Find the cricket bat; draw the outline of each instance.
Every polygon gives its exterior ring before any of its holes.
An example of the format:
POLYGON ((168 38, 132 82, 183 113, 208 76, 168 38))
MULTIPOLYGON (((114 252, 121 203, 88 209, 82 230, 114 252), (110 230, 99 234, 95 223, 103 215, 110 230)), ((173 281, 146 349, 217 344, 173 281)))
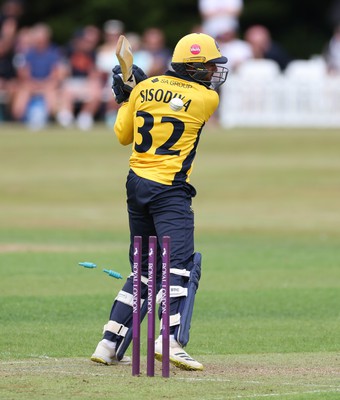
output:
POLYGON ((117 43, 116 52, 116 56, 119 62, 121 69, 124 83, 128 82, 132 75, 133 57, 131 46, 128 40, 124 35, 120 35, 120 36, 117 43))

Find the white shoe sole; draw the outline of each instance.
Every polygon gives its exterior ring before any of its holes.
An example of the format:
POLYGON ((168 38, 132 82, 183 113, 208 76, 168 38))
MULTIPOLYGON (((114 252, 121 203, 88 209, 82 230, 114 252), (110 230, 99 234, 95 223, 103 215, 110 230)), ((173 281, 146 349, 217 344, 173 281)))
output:
POLYGON ((99 356, 94 355, 91 358, 90 357, 91 361, 105 365, 130 365, 131 363, 131 358, 126 356, 123 357, 121 361, 119 361, 115 358, 114 358, 109 362, 99 356))
MULTIPOLYGON (((203 369, 203 365, 196 365, 198 366, 191 365, 185 362, 185 360, 181 360, 177 358, 175 358, 170 355, 169 359, 171 364, 175 365, 178 368, 183 370, 192 371, 202 371, 203 369)), ((155 359, 159 361, 162 361, 162 354, 156 352, 155 355, 155 359)))

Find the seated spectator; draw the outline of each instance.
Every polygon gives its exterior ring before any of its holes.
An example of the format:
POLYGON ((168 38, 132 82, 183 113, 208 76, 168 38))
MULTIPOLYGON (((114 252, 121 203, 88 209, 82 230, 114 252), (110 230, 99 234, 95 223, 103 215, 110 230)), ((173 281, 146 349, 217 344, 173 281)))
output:
POLYGON ((138 33, 130 32, 126 34, 126 38, 127 38, 131 46, 132 52, 133 52, 134 64, 135 64, 143 70, 147 76, 150 76, 150 71, 152 67, 153 59, 152 55, 149 52, 142 48, 142 42, 141 37, 138 33))
POLYGON ((28 51, 22 54, 18 59, 16 64, 18 77, 18 85, 13 97, 12 114, 16 120, 23 121, 29 111, 28 107, 31 100, 41 99, 44 103, 46 107, 46 112, 45 119, 55 115, 59 98, 60 73, 61 59, 58 49, 51 43, 51 30, 47 25, 40 23, 31 28, 30 37, 32 44, 28 51))
POLYGON ((202 24, 197 24, 193 25, 191 29, 191 33, 205 33, 203 32, 203 28, 202 24))
POLYGON ((219 26, 215 25, 216 33, 216 39, 221 49, 221 53, 226 55, 228 59, 228 67, 231 72, 237 70, 238 66, 247 60, 253 58, 252 48, 247 42, 243 40, 238 37, 238 23, 234 20, 229 20, 228 23, 224 22, 219 26))
POLYGON ((98 47, 96 59, 97 67, 103 74, 107 79, 107 76, 111 76, 112 69, 118 62, 115 56, 116 47, 119 37, 124 31, 124 25, 121 21, 117 20, 110 20, 105 22, 103 26, 103 35, 104 33, 103 43, 98 47))
POLYGON ((119 107, 113 97, 111 88, 112 84, 112 69, 119 64, 118 60, 115 55, 116 48, 119 37, 124 31, 124 23, 118 20, 107 20, 103 26, 103 31, 104 37, 102 45, 98 47, 96 59, 96 65, 102 76, 103 88, 103 96, 106 108, 105 111, 105 121, 108 126, 113 127, 117 112, 119 107))
POLYGON ((333 34, 324 52, 324 56, 327 66, 327 68, 330 74, 340 74, 340 25, 335 28, 335 29, 333 34))
POLYGON ((31 49, 32 45, 32 41, 31 36, 32 28, 28 27, 24 27, 20 28, 16 36, 15 47, 15 51, 14 66, 20 66, 26 53, 31 49))
POLYGON ((263 59, 270 59, 276 61, 279 65, 282 72, 292 59, 284 49, 277 43, 273 41, 270 33, 268 29, 261 25, 255 25, 248 28, 245 32, 244 36, 245 40, 249 43, 252 48, 254 58, 263 59))
POLYGON ((243 10, 244 5, 242 0, 198 0, 198 7, 202 22, 202 31, 207 34, 215 38, 216 38, 219 32, 219 27, 223 24, 238 24, 238 20, 243 10))
POLYGON ((64 127, 69 127, 74 121, 77 114, 76 122, 79 129, 84 130, 89 130, 93 126, 93 122, 99 110, 101 103, 101 96, 102 86, 99 73, 95 66, 96 48, 99 38, 95 36, 92 27, 86 27, 76 32, 70 44, 65 52, 65 78, 61 87, 60 96, 60 106, 56 118, 58 123, 64 127), (75 108, 79 105, 79 109, 75 108))
POLYGON ((83 32, 84 36, 89 43, 91 42, 92 47, 96 52, 97 50, 97 48, 101 40, 101 31, 97 26, 93 25, 87 25, 83 28, 83 32))
POLYGON ((0 12, 0 97, 4 99, 6 105, 5 110, 5 115, 9 111, 6 109, 10 106, 16 83, 16 71, 14 65, 15 43, 17 34, 19 27, 19 21, 23 11, 23 3, 19 0, 8 0, 3 3, 0 12))
POLYGON ((164 32, 161 29, 154 27, 146 29, 142 36, 142 48, 151 54, 153 58, 152 66, 149 70, 149 76, 153 76, 162 74, 169 68, 172 55, 170 49, 166 47, 165 38, 164 32))

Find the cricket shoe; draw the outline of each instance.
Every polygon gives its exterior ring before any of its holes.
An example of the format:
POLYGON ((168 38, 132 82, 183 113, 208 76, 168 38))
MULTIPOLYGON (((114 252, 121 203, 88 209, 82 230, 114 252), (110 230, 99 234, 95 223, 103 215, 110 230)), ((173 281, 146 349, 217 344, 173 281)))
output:
POLYGON ((124 355, 121 361, 117 360, 115 350, 115 343, 109 341, 103 338, 98 344, 95 351, 91 357, 91 361, 99 363, 106 365, 115 365, 119 364, 124 365, 131 364, 131 358, 124 355))
MULTIPOLYGON (((179 344, 174 338, 170 338, 170 349, 169 353, 170 362, 177 367, 184 370, 199 371, 203 370, 203 365, 197 361, 192 358, 179 344)), ((155 357, 157 361, 162 361, 162 336, 159 336, 155 343, 155 357)))

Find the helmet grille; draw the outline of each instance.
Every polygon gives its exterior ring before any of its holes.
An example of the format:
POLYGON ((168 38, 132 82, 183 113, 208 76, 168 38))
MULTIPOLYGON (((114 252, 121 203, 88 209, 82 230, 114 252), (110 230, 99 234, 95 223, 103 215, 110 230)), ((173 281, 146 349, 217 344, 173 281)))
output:
POLYGON ((228 68, 217 65, 217 70, 211 77, 211 79, 207 79, 206 75, 210 72, 206 68, 203 63, 170 63, 175 72, 183 76, 189 76, 197 82, 207 87, 211 87, 212 89, 216 89, 223 84, 226 80, 229 72, 228 68))

